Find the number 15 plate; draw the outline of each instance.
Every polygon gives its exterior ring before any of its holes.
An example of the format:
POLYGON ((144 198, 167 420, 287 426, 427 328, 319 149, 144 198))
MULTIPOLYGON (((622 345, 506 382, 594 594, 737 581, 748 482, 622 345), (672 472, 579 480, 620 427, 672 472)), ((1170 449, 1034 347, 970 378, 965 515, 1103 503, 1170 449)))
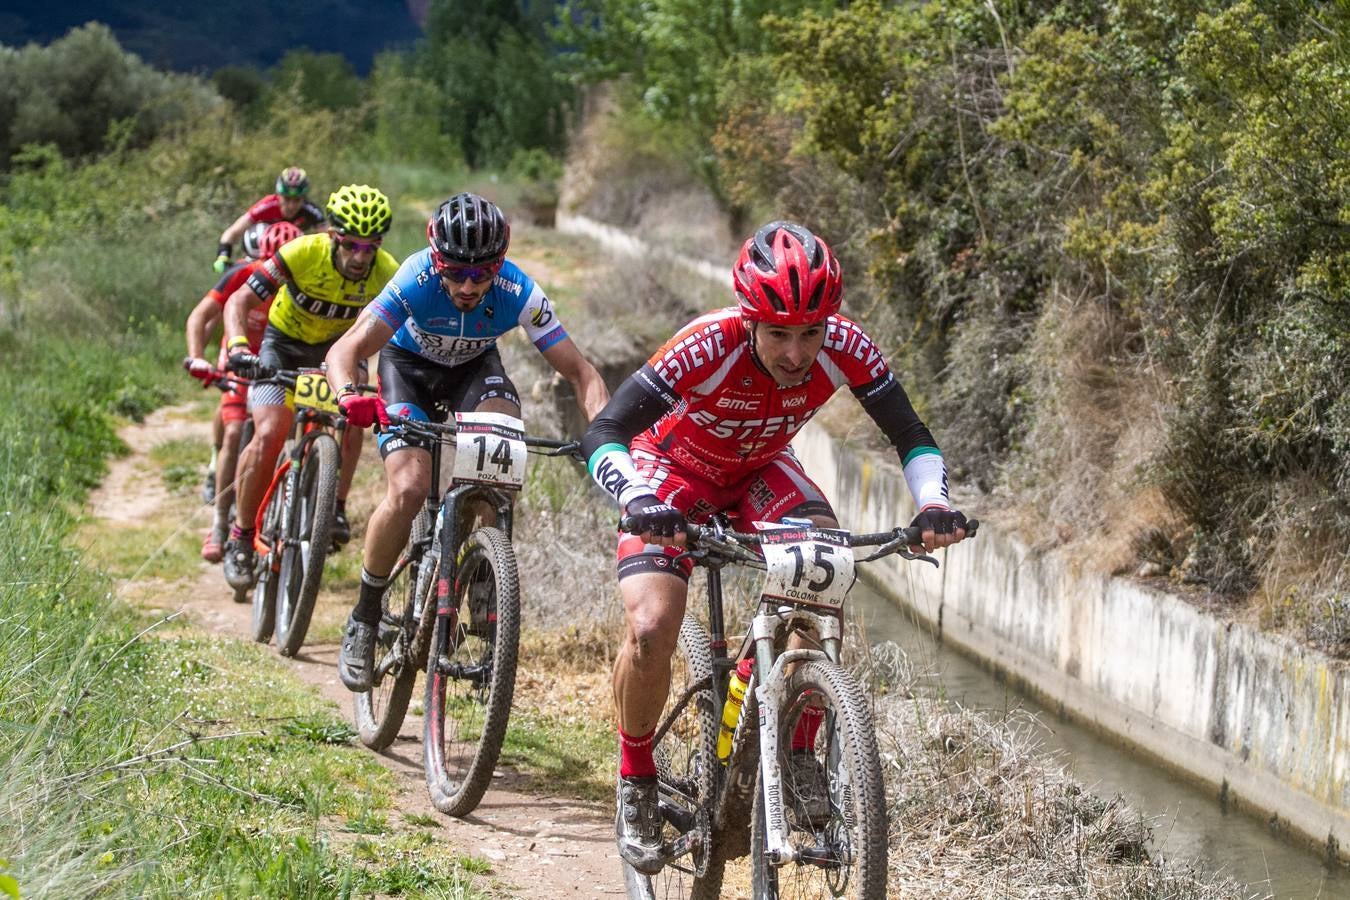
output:
POLYGON ((457 432, 453 478, 456 483, 470 482, 491 484, 499 487, 518 488, 523 485, 527 453, 522 419, 498 413, 456 413, 457 432))
POLYGON ((855 561, 852 548, 847 545, 848 532, 757 522, 754 526, 762 532, 760 545, 767 565, 766 581, 762 593, 767 597, 779 598, 791 603, 840 608, 855 579, 855 561))

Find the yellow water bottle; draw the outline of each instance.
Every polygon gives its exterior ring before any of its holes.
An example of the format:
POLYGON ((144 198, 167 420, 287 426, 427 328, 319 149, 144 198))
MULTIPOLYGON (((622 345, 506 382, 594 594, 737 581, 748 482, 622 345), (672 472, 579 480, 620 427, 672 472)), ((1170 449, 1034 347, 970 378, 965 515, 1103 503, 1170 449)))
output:
POLYGON ((722 724, 719 735, 717 749, 718 759, 725 763, 730 754, 734 732, 741 713, 744 698, 753 666, 753 659, 748 658, 740 661, 728 684, 727 698, 722 715, 722 724))

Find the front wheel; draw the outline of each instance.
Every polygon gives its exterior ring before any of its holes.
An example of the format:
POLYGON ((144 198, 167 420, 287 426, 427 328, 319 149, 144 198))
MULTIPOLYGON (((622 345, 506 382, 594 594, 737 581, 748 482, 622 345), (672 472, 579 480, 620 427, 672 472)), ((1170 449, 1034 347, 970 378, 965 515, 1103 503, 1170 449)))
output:
POLYGON ((721 710, 716 708, 709 636, 699 620, 685 614, 672 662, 671 705, 688 698, 682 707, 672 705, 662 718, 663 735, 653 749, 658 771, 660 802, 665 816, 661 841, 666 845, 694 831, 695 850, 672 860, 655 876, 645 876, 623 863, 626 889, 630 900, 714 900, 720 896, 726 857, 712 841, 710 813, 722 768, 717 756, 717 741, 721 710))
POLYGON ((289 527, 281 551, 280 582, 276 621, 276 638, 279 651, 286 656, 295 656, 303 645, 319 590, 325 560, 331 545, 331 532, 335 516, 340 459, 337 443, 331 435, 324 433, 316 436, 301 461, 296 497, 292 502, 289 527))
MULTIPOLYGON (((257 560, 258 572, 253 588, 251 625, 250 632, 253 639, 260 643, 268 643, 274 633, 277 597, 279 590, 279 563, 281 511, 289 500, 286 487, 289 482, 283 475, 263 514, 261 534, 271 547, 270 551, 257 560)), ((251 420, 245 424, 245 439, 252 438, 251 420)))
POLYGON ((887 818, 882 777, 870 708, 855 679, 832 662, 812 661, 800 665, 788 679, 787 702, 780 715, 779 746, 782 802, 791 845, 798 850, 799 860, 776 868, 767 857, 764 789, 756 790, 752 827, 752 894, 755 900, 830 898, 884 900, 887 876, 887 818))
POLYGON ((504 740, 514 690, 520 625, 519 584, 514 552, 506 535, 496 527, 483 527, 473 531, 459 548, 453 586, 439 578, 435 631, 428 656, 424 738, 424 756, 428 788, 434 807, 448 815, 463 816, 475 809, 488 786, 504 740))
POLYGON ((370 690, 354 695, 355 717, 362 742, 372 750, 384 750, 396 738, 404 720, 415 683, 418 666, 416 646, 420 620, 432 614, 425 607, 435 602, 435 571, 419 575, 420 567, 431 564, 424 551, 431 516, 423 509, 414 521, 408 545, 385 591, 382 602, 383 610, 375 652, 375 669, 370 690), (425 592, 419 603, 419 585, 425 592))

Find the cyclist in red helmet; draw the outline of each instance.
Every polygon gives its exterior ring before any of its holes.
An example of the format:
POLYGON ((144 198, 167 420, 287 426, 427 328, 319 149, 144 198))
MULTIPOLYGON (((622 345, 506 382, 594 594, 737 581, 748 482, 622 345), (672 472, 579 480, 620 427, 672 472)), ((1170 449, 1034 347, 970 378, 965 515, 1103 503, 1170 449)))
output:
POLYGON ((294 224, 304 232, 308 232, 324 221, 324 211, 307 199, 310 186, 309 179, 304 169, 292 166, 283 170, 276 180, 275 192, 260 199, 241 215, 220 235, 217 254, 213 267, 217 273, 223 273, 228 266, 234 242, 240 239, 250 227, 257 223, 268 224, 284 221, 294 224))
MULTIPOLYGON (((201 379, 204 387, 217 377, 225 359, 224 337, 215 364, 203 357, 208 337, 222 320, 226 300, 266 261, 288 242, 303 235, 299 227, 286 220, 269 225, 251 249, 245 240, 246 249, 256 250, 256 256, 237 264, 226 271, 219 281, 199 302, 189 316, 186 327, 187 353, 183 365, 191 376, 201 379)), ((220 562, 229 525, 229 508, 234 494, 229 488, 233 483, 242 430, 248 415, 246 404, 247 388, 239 386, 222 394, 216 417, 216 432, 213 451, 212 493, 215 504, 215 519, 204 540, 201 555, 208 562, 220 562)), ((267 321, 270 302, 249 313, 247 335, 251 352, 257 353, 267 321)))
MULTIPOLYGON (((842 291, 840 265, 824 241, 800 225, 778 220, 762 227, 746 242, 732 272, 738 305, 706 314, 686 325, 620 386, 582 439, 591 476, 637 524, 638 534, 619 534, 618 577, 626 615, 625 634, 613 675, 621 758, 616 837, 622 858, 642 873, 653 874, 662 866, 659 850, 661 824, 651 740, 669 691, 670 665, 686 603, 689 560, 678 562, 687 521, 702 522, 718 511, 735 511, 745 522, 800 517, 826 527, 837 527, 833 509, 788 447, 793 436, 839 388, 847 386, 895 447, 919 513, 914 520, 929 551, 964 539, 966 518, 949 505, 946 468, 935 441, 870 337, 855 323, 839 314, 842 291)), ((803 716, 793 746, 810 747, 820 719, 803 716)), ((823 772, 797 773, 797 784, 822 783, 823 772)), ((793 754, 793 765, 819 766, 812 754, 793 754)))

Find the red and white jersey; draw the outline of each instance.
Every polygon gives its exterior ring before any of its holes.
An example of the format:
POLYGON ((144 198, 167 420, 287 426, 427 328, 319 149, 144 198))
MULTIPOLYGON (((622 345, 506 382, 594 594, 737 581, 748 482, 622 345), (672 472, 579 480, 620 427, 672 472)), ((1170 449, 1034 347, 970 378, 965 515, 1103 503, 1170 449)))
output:
POLYGON ((848 385, 863 403, 894 386, 893 376, 879 349, 857 324, 839 315, 828 318, 824 343, 801 385, 783 388, 754 360, 749 343, 748 327, 736 306, 702 316, 684 327, 651 357, 635 377, 669 405, 669 409, 650 430, 650 438, 669 458, 712 480, 725 485, 772 460, 791 440, 796 433, 839 388, 848 385))

